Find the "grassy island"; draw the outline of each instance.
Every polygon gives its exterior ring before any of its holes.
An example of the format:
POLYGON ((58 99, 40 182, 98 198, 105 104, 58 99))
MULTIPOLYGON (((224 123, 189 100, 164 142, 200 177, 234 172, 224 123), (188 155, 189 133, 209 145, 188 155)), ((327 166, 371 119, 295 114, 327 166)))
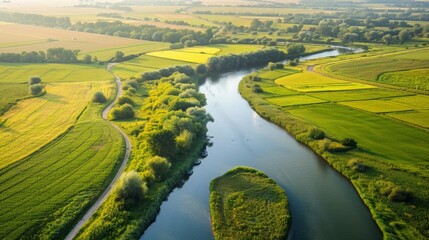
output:
POLYGON ((222 176, 215 179, 211 182, 210 191, 210 207, 212 226, 213 232, 215 239, 286 239, 289 227, 290 215, 287 207, 288 203, 287 197, 283 189, 275 182, 263 173, 253 168, 241 167, 236 167, 222 176))

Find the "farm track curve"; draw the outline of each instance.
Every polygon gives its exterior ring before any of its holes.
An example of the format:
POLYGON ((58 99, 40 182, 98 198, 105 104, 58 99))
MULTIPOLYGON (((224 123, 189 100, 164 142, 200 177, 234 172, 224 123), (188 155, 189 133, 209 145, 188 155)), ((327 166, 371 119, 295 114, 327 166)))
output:
MULTIPOLYGON (((129 159, 131 151, 131 142, 127 136, 119 127, 114 124, 110 122, 111 125, 116 129, 117 129, 122 136, 125 142, 126 148, 125 155, 120 167, 113 180, 100 196, 97 200, 87 211, 83 217, 79 221, 65 238, 67 240, 71 240, 75 238, 79 231, 86 222, 95 212, 107 198, 113 189, 113 185, 118 181, 120 176, 124 170, 127 163, 129 159)), ((117 99, 121 96, 123 91, 122 86, 121 79, 115 74, 110 70, 115 64, 109 64, 105 70, 109 72, 114 76, 117 88, 117 92, 114 100, 103 110, 102 114, 102 118, 106 121, 108 121, 107 118, 109 112, 113 107, 117 99)))

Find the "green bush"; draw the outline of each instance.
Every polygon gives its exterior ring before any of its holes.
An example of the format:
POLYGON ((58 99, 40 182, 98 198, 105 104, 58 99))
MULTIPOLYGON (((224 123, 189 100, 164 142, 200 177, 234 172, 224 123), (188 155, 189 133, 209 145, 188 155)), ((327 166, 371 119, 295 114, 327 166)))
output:
POLYGON ((105 95, 101 92, 98 92, 94 93, 92 100, 92 102, 99 103, 105 103, 106 101, 106 99, 105 95))
POLYGON ((166 158, 158 156, 155 156, 147 160, 147 169, 153 173, 153 175, 157 181, 161 181, 164 180, 171 166, 171 164, 166 158))
POLYGON ((342 145, 347 146, 352 148, 356 148, 357 146, 357 142, 352 138, 344 138, 341 142, 342 145))
POLYGON ((263 89, 258 85, 254 85, 253 92, 258 93, 262 93, 263 91, 263 89))
POLYGON ((401 187, 391 182, 384 182, 383 181, 382 186, 379 190, 380 194, 381 194, 387 197, 390 201, 395 202, 405 202, 411 200, 412 196, 410 191, 402 189, 401 187))
POLYGON ((29 91, 31 95, 39 95, 41 92, 42 94, 43 88, 44 87, 40 84, 34 84, 29 86, 29 91))
POLYGON ((135 171, 130 171, 132 172, 127 172, 122 175, 118 183, 115 188, 116 201, 120 201, 124 202, 125 206, 128 207, 133 205, 137 203, 142 200, 147 189, 146 185, 135 171))
POLYGON ((134 102, 130 97, 124 96, 122 96, 118 98, 117 102, 119 105, 130 104, 132 106, 134 106, 135 103, 134 102))
POLYGON ((42 81, 40 77, 36 76, 33 76, 29 78, 29 85, 32 85, 41 83, 41 81, 42 81))
POLYGON ((127 103, 125 103, 125 104, 119 107, 112 108, 111 117, 113 119, 119 120, 120 119, 126 119, 133 118, 135 115, 135 113, 131 105, 127 103))
POLYGON ((128 85, 135 89, 138 89, 139 85, 137 81, 135 80, 129 80, 131 81, 127 81, 126 84, 127 85, 128 85))
POLYGON ((349 160, 347 165, 354 171, 357 172, 363 172, 367 171, 369 167, 366 165, 362 163, 362 160, 354 158, 349 160))
POLYGON ((317 128, 312 128, 309 133, 309 137, 312 139, 317 140, 324 139, 325 137, 325 133, 321 130, 317 128))

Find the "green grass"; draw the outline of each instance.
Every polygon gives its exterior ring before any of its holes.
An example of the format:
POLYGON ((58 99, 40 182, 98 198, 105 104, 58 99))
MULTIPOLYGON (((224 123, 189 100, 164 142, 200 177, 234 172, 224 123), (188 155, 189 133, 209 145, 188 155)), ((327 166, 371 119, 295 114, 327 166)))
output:
POLYGON ((379 76, 377 81, 383 83, 404 87, 414 89, 420 90, 429 91, 429 69, 417 69, 415 70, 401 71, 384 73, 379 76))
POLYGON ((143 42, 142 40, 142 44, 127 45, 125 46, 115 47, 103 49, 95 51, 89 51, 80 53, 79 57, 83 57, 83 56, 88 54, 94 57, 95 56, 101 61, 106 61, 111 58, 114 57, 117 51, 121 51, 126 55, 145 53, 153 51, 158 51, 165 50, 169 49, 170 44, 166 43, 158 42, 143 42))
POLYGON ((208 59, 214 56, 214 54, 202 53, 189 52, 172 50, 173 51, 163 51, 146 53, 148 54, 146 55, 162 58, 170 59, 188 62, 195 63, 206 63, 208 59))
POLYGON ((189 65, 193 66, 197 64, 193 63, 169 59, 156 57, 147 55, 143 55, 135 59, 125 62, 119 64, 114 67, 113 70, 117 75, 124 79, 135 77, 140 77, 141 74, 146 71, 153 71, 158 69, 176 65, 189 65))
POLYGON ((279 97, 265 98, 265 100, 273 104, 283 107, 287 106, 302 105, 313 104, 327 102, 324 100, 304 95, 293 95, 291 96, 285 96, 279 97))
POLYGON ((342 91, 320 92, 310 93, 307 95, 336 102, 356 100, 364 100, 384 98, 401 96, 410 95, 410 93, 385 89, 375 88, 370 89, 359 90, 347 91, 342 91))
MULTIPOLYGON (((120 134, 110 125, 100 118, 101 105, 90 105, 75 126, 69 131, 53 141, 31 156, 15 164, 0 170, 0 206, 0 239, 30 239, 36 236, 40 239, 52 239, 65 236, 73 225, 104 189, 110 181, 120 164, 120 159, 124 146, 120 134)), ((24 148, 31 140, 21 144, 24 148)))
POLYGON ((383 113, 390 112, 405 111, 411 110, 415 109, 411 106, 404 104, 394 102, 390 101, 387 99, 383 99, 381 100, 373 100, 357 101, 343 102, 340 104, 347 106, 375 113, 383 113))
POLYGON ((307 121, 322 129, 332 136, 337 139, 342 139, 348 137, 354 138, 358 143, 361 148, 383 158, 387 161, 406 164, 419 164, 429 166, 429 162, 427 158, 427 149, 429 138, 429 133, 420 130, 420 129, 397 122, 384 117, 335 104, 319 104, 309 106, 301 107, 289 110, 290 113, 307 121), (399 147, 391 147, 393 146, 401 146, 399 147))
POLYGON ((244 167, 238 167, 229 171, 224 175, 213 180, 210 185, 210 207, 212 226, 213 232, 215 239, 285 239, 289 228, 290 215, 287 207, 288 203, 286 195, 283 189, 267 176, 261 172, 255 169, 244 167))
POLYGON ((16 106, 6 113, 0 118, 0 122, 4 122, 0 127, 0 147, 2 150, 0 153, 0 169, 12 164, 33 153, 56 138, 69 128, 75 124, 76 119, 86 107, 94 92, 101 90, 107 94, 111 91, 112 83, 104 82, 90 82, 88 83, 63 83, 47 84, 46 89, 47 93, 41 97, 27 99, 19 102, 16 106))
POLYGON ((7 83, 0 83, 0 116, 4 114, 8 109, 16 103, 16 101, 28 95, 28 86, 27 84, 7 83))
POLYGON ((258 50, 264 47, 260 45, 236 44, 215 44, 213 45, 208 45, 208 47, 210 47, 217 48, 221 50, 217 55, 237 54, 245 52, 250 52, 258 50))
POLYGON ((275 80, 276 83, 282 86, 301 92, 314 92, 335 91, 350 90, 365 89, 374 88, 374 86, 358 83, 336 79, 329 77, 324 76, 313 72, 305 72, 301 73, 298 73, 283 77, 275 80))
POLYGON ((0 82, 27 83, 30 76, 38 76, 42 78, 42 82, 73 82, 96 81, 103 81, 111 79, 112 77, 104 68, 106 67, 95 64, 8 64, 4 63, 0 65, 0 82))
POLYGON ((417 109, 429 109, 429 96, 423 95, 414 95, 412 96, 407 96, 392 98, 391 101, 399 103, 406 104, 412 106, 417 109))
POLYGON ((284 96, 289 95, 294 95, 298 94, 296 91, 290 90, 286 88, 279 86, 273 86, 269 87, 262 87, 264 96, 266 94, 269 96, 276 95, 280 95, 284 96))
POLYGON ((418 111, 399 113, 392 113, 387 115, 391 117, 405 122, 406 122, 420 126, 425 128, 429 128, 429 111, 427 110, 421 110, 423 111, 418 111))
POLYGON ((286 69, 276 69, 271 71, 269 70, 264 71, 259 74, 260 77, 266 79, 274 80, 284 76, 290 75, 296 73, 300 72, 299 71, 294 69, 288 68, 284 68, 286 69))

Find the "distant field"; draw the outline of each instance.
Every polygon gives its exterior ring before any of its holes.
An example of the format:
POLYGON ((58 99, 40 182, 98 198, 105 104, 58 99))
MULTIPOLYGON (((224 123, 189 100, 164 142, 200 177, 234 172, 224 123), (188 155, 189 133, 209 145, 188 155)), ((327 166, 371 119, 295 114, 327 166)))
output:
POLYGON ((7 23, 4 24, 0 24, 0 52, 14 52, 47 50, 49 48, 61 47, 69 49, 78 49, 84 52, 95 51, 103 49, 108 49, 121 46, 125 47, 131 45, 144 44, 148 43, 147 41, 109 36, 105 35, 71 31, 44 27, 7 23))
POLYGON ((360 111, 336 104, 318 104, 314 105, 304 106, 288 110, 290 113, 308 121, 324 130, 329 134, 338 139, 349 137, 356 139, 360 147, 369 151, 389 161, 390 160, 400 163, 409 164, 422 164, 427 165, 427 154, 429 133, 414 127, 406 125, 372 113, 360 111), (400 142, 400 148, 395 147, 400 142))
POLYGON ((112 77, 108 72, 104 70, 105 66, 101 66, 96 64, 16 64, 4 63, 0 65, 0 82, 27 83, 30 76, 40 76, 43 82, 71 82, 94 81, 103 81, 111 79, 112 77))
POLYGON ((341 102, 341 104, 347 106, 352 107, 371 112, 378 113, 391 112, 404 111, 413 110, 415 109, 411 106, 399 103, 398 103, 383 99, 384 100, 373 100, 359 101, 341 102))
POLYGON ((112 70, 123 79, 127 79, 133 77, 140 77, 141 74, 146 71, 153 71, 162 68, 177 65, 189 65, 194 66, 197 64, 188 62, 174 60, 165 58, 161 58, 147 55, 144 55, 132 60, 118 64, 112 70))
POLYGON ((364 84, 356 83, 348 81, 341 80, 335 79, 321 75, 311 72, 306 72, 302 73, 299 73, 277 79, 274 81, 278 84, 291 89, 302 92, 311 92, 334 91, 348 90, 365 89, 374 88, 373 86, 364 84))
POLYGON ((111 84, 108 82, 90 83, 60 83, 46 85, 47 94, 41 97, 24 100, 19 102, 16 106, 6 113, 0 118, 0 122, 4 122, 0 127, 0 157, 0 169, 18 161, 36 151, 41 147, 53 140, 74 124, 77 118, 91 99, 93 93, 102 89, 106 92, 111 92, 111 84))
POLYGON ((375 88, 368 89, 349 91, 341 91, 325 92, 321 92, 309 93, 310 96, 312 96, 336 102, 356 100, 364 100, 384 98, 401 96, 410 95, 410 93, 399 91, 385 89, 375 88))
POLYGON ((106 61, 115 56, 115 55, 117 51, 121 51, 126 55, 134 54, 145 53, 153 51, 158 51, 165 50, 169 49, 169 43, 156 42, 142 41, 141 43, 136 45, 118 46, 95 51, 93 51, 83 52, 78 55, 81 57, 88 54, 92 56, 96 56, 99 60, 106 61))
MULTIPOLYGON (((386 54, 382 56, 375 57, 359 58, 329 65, 324 68, 327 72, 343 76, 369 81, 378 81, 378 77, 385 72, 392 72, 413 69, 425 69, 429 68, 429 47, 415 51, 411 51, 400 53, 390 54, 386 54)), ((403 84, 403 80, 397 80, 402 75, 396 76, 387 75, 387 77, 381 79, 380 82, 397 85, 403 84)), ((415 88, 416 86, 412 83, 406 83, 406 87, 410 87, 415 88)), ((424 78, 424 74, 419 73, 418 79, 424 78)), ((399 73, 394 73, 395 75, 399 73)))
POLYGON ((429 128, 429 110, 424 110, 420 111, 408 112, 398 113, 394 113, 388 114, 388 116, 410 123, 426 128, 429 128))
POLYGON ((327 101, 323 100, 304 95, 295 95, 291 96, 275 97, 269 98, 265 98, 265 100, 276 105, 283 107, 287 106, 302 105, 321 103, 325 102, 327 101))
MULTIPOLYGON (((37 235, 41 239, 53 239, 67 234, 71 225, 84 210, 88 208, 110 181, 120 164, 119 159, 122 153, 124 145, 117 130, 101 119, 99 113, 101 106, 90 105, 73 129, 65 135, 51 143, 40 151, 20 162, 0 170, 0 206, 0 239, 32 239, 37 235)), ((41 140, 36 137, 35 139, 28 140, 15 147, 28 150, 28 145, 41 140)), ((34 123, 42 125, 34 119, 28 119, 34 123)), ((49 129, 60 130, 50 126, 49 129)), ((45 134, 41 130, 38 135, 45 134)), ((3 153, 7 149, 2 146, 3 153)), ((71 114, 61 114, 67 117, 71 114)))
POLYGON ((250 52, 258 50, 264 48, 264 47, 259 45, 239 44, 215 44, 213 45, 208 45, 207 47, 219 48, 222 51, 217 54, 218 55, 237 54, 245 52, 250 52))
POLYGON ((187 52, 183 51, 177 51, 171 50, 173 51, 168 51, 152 52, 145 54, 147 55, 161 58, 165 58, 170 59, 182 61, 194 63, 206 63, 208 59, 214 56, 214 54, 204 53, 187 52))
POLYGON ((0 83, 0 116, 3 114, 10 104, 14 103, 15 101, 24 97, 28 95, 28 86, 27 84, 7 83, 0 83))
POLYGON ((414 70, 404 71, 393 72, 389 72, 381 74, 376 81, 383 83, 404 87, 421 90, 429 91, 429 69, 418 69, 414 70))
POLYGON ((192 53, 209 54, 214 55, 221 51, 221 49, 212 47, 190 47, 192 48, 187 48, 179 49, 176 51, 183 52, 192 53))

